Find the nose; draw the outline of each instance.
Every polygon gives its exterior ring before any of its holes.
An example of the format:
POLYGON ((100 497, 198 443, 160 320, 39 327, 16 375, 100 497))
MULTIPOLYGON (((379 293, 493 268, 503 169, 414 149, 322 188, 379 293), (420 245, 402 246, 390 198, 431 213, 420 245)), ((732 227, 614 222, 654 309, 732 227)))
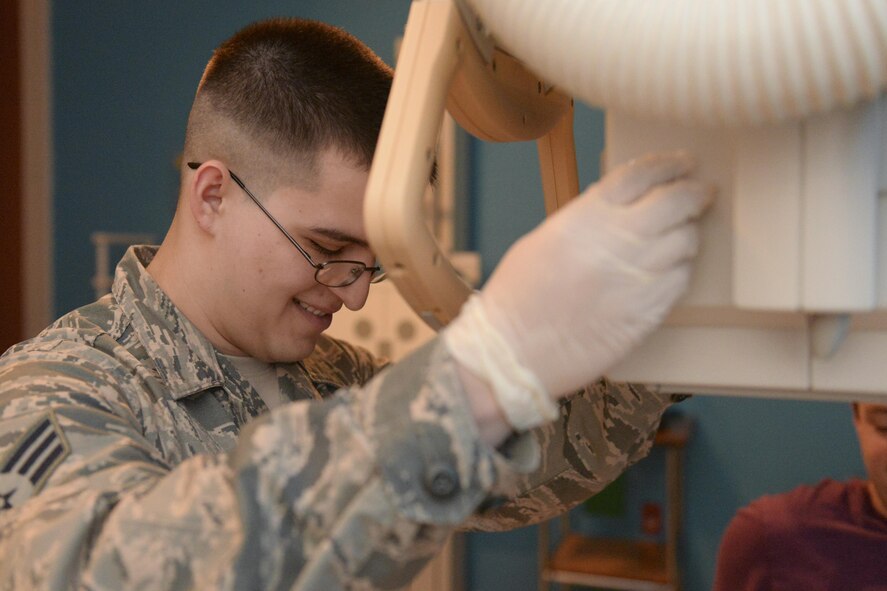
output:
POLYGON ((349 310, 356 311, 362 308, 365 304, 367 299, 370 286, 369 275, 365 274, 355 282, 347 286, 334 288, 330 288, 349 310))

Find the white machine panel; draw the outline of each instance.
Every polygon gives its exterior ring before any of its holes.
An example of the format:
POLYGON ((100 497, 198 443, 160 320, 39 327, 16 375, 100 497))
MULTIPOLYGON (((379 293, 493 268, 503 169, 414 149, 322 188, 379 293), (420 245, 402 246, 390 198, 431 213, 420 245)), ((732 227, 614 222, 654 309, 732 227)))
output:
POLYGON ((606 117, 606 169, 652 150, 687 149, 699 158, 698 176, 719 186, 718 198, 702 223, 700 254, 688 294, 656 333, 609 373, 615 379, 657 384, 666 390, 696 393, 832 399, 887 399, 887 207, 885 201, 887 110, 883 96, 879 101, 777 126, 732 130, 681 127, 673 124, 640 120, 610 110, 606 117))

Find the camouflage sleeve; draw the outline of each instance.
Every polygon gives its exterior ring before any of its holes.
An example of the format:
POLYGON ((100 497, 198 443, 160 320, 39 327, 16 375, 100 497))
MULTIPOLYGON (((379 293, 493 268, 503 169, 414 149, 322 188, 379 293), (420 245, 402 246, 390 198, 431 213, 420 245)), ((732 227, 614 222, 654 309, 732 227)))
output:
POLYGON ((495 531, 510 529, 539 522, 561 514, 600 491, 632 464, 647 455, 663 413, 672 401, 670 396, 651 391, 643 387, 601 379, 562 403, 560 418, 551 424, 540 427, 522 435, 541 450, 541 462, 537 470, 519 477, 516 495, 509 497, 492 496, 464 527, 468 529, 495 531))
MULTIPOLYGON (((639 385, 612 382, 604 378, 590 385, 562 403, 560 418, 556 422, 515 437, 500 448, 502 453, 524 467, 539 465, 537 469, 517 477, 511 494, 494 494, 482 500, 477 511, 461 528, 494 531, 510 529, 536 523, 561 514, 597 493, 614 480, 628 467, 648 454, 662 415, 672 401, 672 396, 655 392, 639 385)), ((340 343, 354 360, 350 366, 372 367, 375 362, 368 354, 346 343, 340 343)))
POLYGON ((141 376, 101 364, 94 349, 66 351, 50 347, 0 365, 0 457, 31 491, 1 490, 10 500, 0 514, 0 589, 324 589, 393 589, 405 585, 440 547, 453 527, 465 520, 490 493, 506 494, 513 489, 515 469, 529 468, 506 460, 480 444, 451 360, 434 341, 404 361, 387 369, 365 386, 319 402, 287 404, 247 424, 232 452, 187 454, 188 437, 170 433, 153 440, 145 436, 144 424, 158 413, 184 412, 171 401, 159 395, 149 406, 134 399, 131 391, 141 376), (37 493, 23 503, 14 496, 37 493), (170 462, 177 452, 188 459, 170 462))

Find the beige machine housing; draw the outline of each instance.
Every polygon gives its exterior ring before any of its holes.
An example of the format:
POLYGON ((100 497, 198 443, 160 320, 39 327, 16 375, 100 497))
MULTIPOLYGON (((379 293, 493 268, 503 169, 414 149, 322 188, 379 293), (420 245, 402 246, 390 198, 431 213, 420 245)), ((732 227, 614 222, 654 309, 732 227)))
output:
MULTIPOLYGON (((573 42, 592 44, 609 35, 617 44, 630 28, 632 14, 616 14, 623 8, 650 21, 649 2, 587 0, 600 31, 577 33, 559 40, 557 18, 539 18, 539 11, 572 11, 567 17, 580 21, 579 3, 562 0, 470 0, 415 0, 412 5, 364 205, 369 239, 403 297, 436 330, 454 318, 470 291, 441 252, 421 220, 421 200, 434 157, 436 136, 445 107, 467 131, 486 141, 537 141, 546 207, 549 213, 578 193, 570 95, 579 93, 606 110, 606 168, 651 150, 684 148, 700 157, 699 176, 717 184, 720 196, 703 221, 700 257, 690 291, 661 328, 611 372, 611 377, 655 385, 670 391, 778 397, 887 400, 887 232, 887 205, 887 110, 883 93, 887 76, 887 6, 874 0, 853 0, 829 4, 822 31, 833 31, 828 18, 863 28, 847 45, 862 65, 844 61, 840 43, 832 38, 835 57, 817 51, 781 60, 814 75, 816 84, 785 82, 766 68, 758 81, 753 67, 768 56, 768 36, 757 46, 726 47, 717 54, 736 68, 700 65, 695 46, 677 46, 673 53, 686 59, 684 87, 657 71, 641 76, 664 53, 648 42, 637 65, 617 53, 605 56, 626 70, 602 67, 552 82, 575 64, 556 60, 559 44, 574 52, 574 60, 587 53, 573 42), (665 83, 653 108, 645 111, 634 101, 656 82, 665 83), (754 93, 733 85, 728 75, 751 80, 754 93), (526 31, 532 29, 531 51, 520 53, 526 31), (867 38, 874 48, 869 54, 859 49, 867 38), (785 106, 773 101, 785 89, 785 106), (816 79, 818 65, 825 64, 827 72, 816 79), (574 92, 563 90, 580 77, 574 92), (607 85, 592 80, 598 71, 607 85)), ((791 22, 791 15, 768 13, 776 3, 748 1, 750 16, 732 15, 746 34, 756 26, 780 39, 788 34, 768 22, 791 22)), ((718 44, 730 21, 719 15, 715 30, 690 30, 676 9, 680 34, 669 40, 663 33, 652 41, 698 43, 708 35, 718 44)), ((806 3, 795 3, 812 32, 820 31, 806 3)), ((601 48, 589 46, 591 61, 600 66, 601 48)), ((798 38, 818 46, 815 35, 802 31, 798 38)), ((708 11, 725 4, 739 10, 734 3, 701 3, 708 11)), ((693 2, 674 0, 677 8, 693 2)))
POLYGON ((364 211, 370 241, 403 297, 429 325, 438 330, 455 317, 471 290, 442 253, 429 229, 422 223, 422 196, 429 180, 439 130, 445 107, 462 127, 481 139, 492 141, 538 140, 548 211, 578 194, 572 123, 572 100, 526 70, 515 58, 491 46, 486 55, 469 30, 459 6, 450 0, 413 2, 402 43, 391 94, 369 180, 364 211))

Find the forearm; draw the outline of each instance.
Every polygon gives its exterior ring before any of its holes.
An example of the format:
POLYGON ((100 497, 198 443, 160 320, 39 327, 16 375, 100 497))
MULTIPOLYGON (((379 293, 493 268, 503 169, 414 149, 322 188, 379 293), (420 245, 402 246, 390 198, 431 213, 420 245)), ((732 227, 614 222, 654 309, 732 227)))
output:
POLYGON ((648 454, 663 412, 670 406, 670 396, 653 392, 642 387, 602 379, 561 403, 561 417, 550 424, 536 428, 524 436, 541 449, 541 461, 538 470, 518 477, 518 493, 503 502, 474 516, 467 525, 468 529, 498 530, 510 529, 542 521, 563 513, 601 490, 631 465, 648 454))

